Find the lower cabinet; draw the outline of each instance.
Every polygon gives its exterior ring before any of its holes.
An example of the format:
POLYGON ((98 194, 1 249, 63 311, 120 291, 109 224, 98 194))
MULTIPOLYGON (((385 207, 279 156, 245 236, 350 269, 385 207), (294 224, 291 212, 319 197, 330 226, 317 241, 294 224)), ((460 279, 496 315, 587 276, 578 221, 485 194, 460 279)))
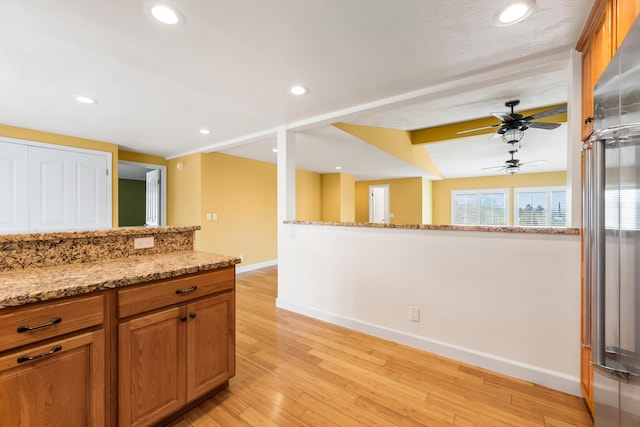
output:
POLYGON ((58 427, 148 426, 163 420, 193 401, 224 385, 235 373, 235 266, 216 270, 120 288, 101 293, 0 310, 0 427, 58 427))
POLYGON ((119 426, 146 426, 157 422, 177 411, 186 404, 224 384, 235 374, 235 302, 233 289, 198 298, 197 292, 207 287, 189 282, 181 286, 175 280, 155 288, 139 288, 123 292, 123 312, 129 308, 128 298, 137 299, 135 292, 148 292, 158 296, 166 289, 171 296, 186 289, 190 291, 186 298, 195 298, 191 302, 175 305, 121 321, 118 327, 118 378, 119 426))
POLYGON ((37 345, 0 357, 0 426, 59 427, 104 426, 105 417, 104 330, 98 330, 43 344, 37 345))

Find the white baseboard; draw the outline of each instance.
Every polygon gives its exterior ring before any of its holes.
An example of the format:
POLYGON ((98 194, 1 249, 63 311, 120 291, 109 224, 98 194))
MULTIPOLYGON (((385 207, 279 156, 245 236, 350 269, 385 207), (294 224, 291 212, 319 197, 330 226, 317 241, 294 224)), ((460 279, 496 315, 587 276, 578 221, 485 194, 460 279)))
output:
POLYGON ((267 267, 273 266, 278 264, 277 259, 276 260, 272 260, 259 263, 242 266, 236 265, 236 273, 241 273, 255 270, 267 267))
POLYGON ((296 304, 277 297, 276 302, 277 307, 348 328, 384 339, 402 344, 496 372, 581 397, 580 382, 578 378, 530 365, 442 342, 396 330, 356 319, 346 317, 296 304))

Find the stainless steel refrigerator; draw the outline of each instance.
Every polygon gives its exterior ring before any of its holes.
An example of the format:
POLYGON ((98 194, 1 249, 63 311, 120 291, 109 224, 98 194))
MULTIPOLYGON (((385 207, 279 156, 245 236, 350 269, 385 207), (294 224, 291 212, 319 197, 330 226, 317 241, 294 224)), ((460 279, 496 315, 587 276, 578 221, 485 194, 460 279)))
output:
POLYGON ((594 95, 594 134, 584 147, 583 165, 584 233, 584 275, 586 286, 584 334, 587 338, 584 344, 591 346, 594 375, 594 423, 596 427, 640 426, 640 21, 636 21, 620 48, 596 85, 594 95))

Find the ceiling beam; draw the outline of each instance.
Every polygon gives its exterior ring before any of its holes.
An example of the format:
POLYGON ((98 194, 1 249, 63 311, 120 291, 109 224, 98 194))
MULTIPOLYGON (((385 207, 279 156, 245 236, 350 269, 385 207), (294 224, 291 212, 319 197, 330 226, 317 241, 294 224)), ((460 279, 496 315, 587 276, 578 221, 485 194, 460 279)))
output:
MULTIPOLYGON (((459 132, 488 126, 497 125, 501 123, 498 118, 491 116, 484 118, 478 119, 427 128, 416 130, 410 132, 411 143, 414 145, 424 144, 485 134, 495 133, 499 128, 493 128, 483 129, 472 132, 466 132, 460 135, 459 132)), ((525 117, 533 115, 548 110, 562 107, 566 107, 566 104, 560 104, 523 111, 516 111, 516 113, 521 114, 525 117)), ((544 118, 540 121, 554 123, 563 123, 567 121, 567 112, 544 118)))

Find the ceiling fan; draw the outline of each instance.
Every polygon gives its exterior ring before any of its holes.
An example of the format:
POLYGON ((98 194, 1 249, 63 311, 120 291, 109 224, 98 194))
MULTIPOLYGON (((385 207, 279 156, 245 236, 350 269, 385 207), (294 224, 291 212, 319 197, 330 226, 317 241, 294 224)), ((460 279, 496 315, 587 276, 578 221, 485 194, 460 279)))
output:
POLYGON ((524 162, 522 162, 518 159, 514 158, 514 154, 518 151, 514 149, 509 151, 511 158, 505 161, 504 165, 480 168, 484 170, 491 169, 502 169, 508 174, 512 175, 520 171, 520 167, 526 166, 536 167, 532 165, 534 163, 543 162, 546 160, 539 160, 524 162))
POLYGON ((535 128, 549 130, 558 128, 561 125, 557 123, 541 122, 533 121, 538 119, 564 113, 568 110, 566 106, 561 107, 540 112, 533 115, 527 116, 514 112, 514 107, 520 103, 520 100, 505 101, 505 106, 512 110, 508 113, 490 113, 495 117, 501 120, 501 123, 493 125, 456 132, 462 134, 487 129, 498 128, 496 134, 501 136, 504 142, 512 144, 518 143, 522 138, 524 131, 529 128, 535 128))

